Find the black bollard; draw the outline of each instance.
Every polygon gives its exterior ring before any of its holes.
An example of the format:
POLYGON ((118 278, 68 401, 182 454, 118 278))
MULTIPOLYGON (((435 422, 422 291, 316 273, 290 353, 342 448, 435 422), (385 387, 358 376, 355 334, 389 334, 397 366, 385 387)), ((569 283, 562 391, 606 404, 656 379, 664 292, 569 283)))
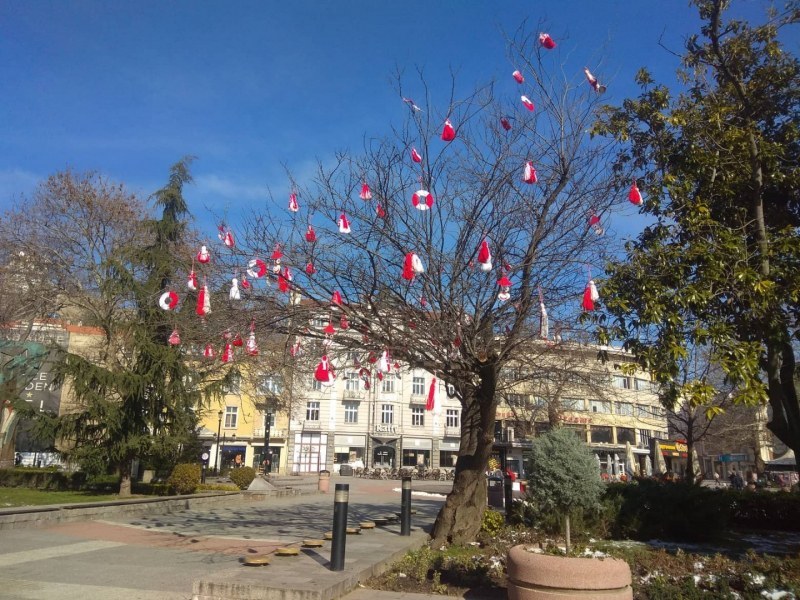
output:
POLYGON ((411 477, 406 476, 402 478, 401 514, 401 536, 411 536, 411 477))
POLYGON ((349 484, 337 484, 335 486, 334 505, 333 528, 331 551, 331 571, 340 571, 344 569, 345 559, 346 530, 349 494, 349 484))
POLYGON ((510 521, 512 515, 513 499, 513 483, 511 477, 507 474, 505 474, 504 481, 504 501, 506 521, 510 521))

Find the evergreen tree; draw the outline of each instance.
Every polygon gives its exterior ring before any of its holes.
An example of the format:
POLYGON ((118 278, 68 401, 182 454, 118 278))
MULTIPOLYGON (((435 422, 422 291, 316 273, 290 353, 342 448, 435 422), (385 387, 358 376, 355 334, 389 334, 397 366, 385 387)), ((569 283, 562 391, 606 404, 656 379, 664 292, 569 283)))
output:
POLYGON ((130 495, 132 461, 138 458, 177 456, 183 446, 190 443, 197 426, 196 410, 201 406, 202 392, 213 393, 219 389, 221 380, 208 385, 203 384, 204 374, 183 351, 187 344, 171 345, 167 343, 170 332, 178 323, 189 323, 190 307, 180 312, 164 311, 158 305, 159 295, 183 278, 181 256, 186 254, 188 209, 183 194, 183 186, 191 181, 186 159, 172 167, 168 184, 154 195, 155 206, 161 209, 161 218, 143 220, 143 242, 123 245, 105 257, 101 265, 105 276, 96 289, 100 304, 107 307, 113 317, 98 323, 105 337, 92 353, 66 353, 57 371, 57 383, 69 385, 75 409, 59 417, 51 416, 53 430, 72 448, 70 452, 76 457, 102 455, 115 466, 121 476, 120 495, 130 495))
POLYGON ((772 13, 764 24, 754 25, 737 20, 725 20, 727 0, 694 0, 703 23, 700 34, 689 37, 679 76, 682 92, 676 95, 642 69, 636 78, 643 91, 638 98, 626 100, 620 108, 608 108, 597 130, 621 141, 619 168, 637 174, 647 194, 643 210, 656 221, 626 247, 628 256, 610 266, 610 278, 604 287, 607 309, 613 317, 601 333, 601 342, 622 338, 661 385, 664 403, 669 407, 683 401, 708 406, 709 417, 718 409, 711 404, 717 390, 706 375, 685 380, 686 365, 697 348, 722 369, 726 382, 735 386, 734 400, 748 405, 769 401, 772 411, 768 426, 776 436, 800 454, 800 408, 795 362, 800 329, 800 238, 797 227, 800 222, 800 87, 800 61, 780 44, 780 28, 797 24, 800 14, 797 1, 788 2, 784 14, 772 13))
POLYGON ((598 507, 600 498, 604 490, 604 486, 599 476, 598 464, 594 456, 585 444, 571 430, 558 426, 534 440, 530 457, 529 482, 528 487, 530 496, 537 503, 539 511, 553 511, 562 515, 564 520, 566 544, 568 553, 571 545, 570 529, 570 515, 577 509, 592 509, 598 507))

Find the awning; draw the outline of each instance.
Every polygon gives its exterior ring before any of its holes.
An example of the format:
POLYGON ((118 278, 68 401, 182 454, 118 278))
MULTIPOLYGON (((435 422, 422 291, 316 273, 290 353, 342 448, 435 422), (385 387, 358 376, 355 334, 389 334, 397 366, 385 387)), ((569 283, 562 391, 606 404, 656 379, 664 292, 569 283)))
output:
POLYGON ((390 445, 395 442, 400 438, 398 437, 384 437, 372 436, 372 439, 380 445, 390 445))
POLYGON ((334 437, 334 445, 340 447, 350 446, 355 447, 364 447, 366 439, 364 435, 356 435, 336 434, 334 437))
POLYGON ((784 455, 775 459, 765 462, 766 468, 773 470, 778 470, 782 469, 791 470, 796 466, 796 458, 794 453, 792 450, 788 450, 784 455))
POLYGON ((429 437, 428 439, 422 438, 404 438, 403 443, 403 449, 406 450, 418 449, 423 450, 430 450, 432 447, 432 441, 429 437))

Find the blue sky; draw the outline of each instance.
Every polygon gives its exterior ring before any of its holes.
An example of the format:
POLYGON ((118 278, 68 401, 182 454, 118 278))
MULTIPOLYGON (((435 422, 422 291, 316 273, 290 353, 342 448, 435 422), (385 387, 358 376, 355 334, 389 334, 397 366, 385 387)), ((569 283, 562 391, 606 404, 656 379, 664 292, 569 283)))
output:
MULTIPOLYGON (((289 191, 283 163, 301 178, 310 174, 317 157, 324 160, 338 150, 360 150, 364 135, 383 135, 407 110, 392 87, 391 76, 398 66, 410 74, 422 67, 432 85, 433 100, 444 97, 449 68, 457 70, 462 91, 495 77, 512 87, 503 34, 512 34, 525 19, 538 32, 540 20, 559 44, 554 60, 563 61, 580 77, 581 66, 587 65, 610 86, 605 99, 614 103, 636 92, 631 79, 640 66, 648 65, 658 78, 672 83, 677 60, 658 45, 659 40, 679 52, 684 38, 698 28, 695 11, 683 0, 470 1, 466 0, 382 2, 378 0, 219 2, 175 0, 127 2, 12 0, 0 3, 0 211, 50 173, 66 168, 98 171, 146 195, 165 183, 169 166, 187 153, 198 157, 192 168, 197 183, 185 191, 193 211, 201 220, 208 207, 234 221, 242 207, 268 205, 267 189, 283 204, 289 191)), ((737 0, 736 14, 759 19, 769 4, 761 0, 737 0)))

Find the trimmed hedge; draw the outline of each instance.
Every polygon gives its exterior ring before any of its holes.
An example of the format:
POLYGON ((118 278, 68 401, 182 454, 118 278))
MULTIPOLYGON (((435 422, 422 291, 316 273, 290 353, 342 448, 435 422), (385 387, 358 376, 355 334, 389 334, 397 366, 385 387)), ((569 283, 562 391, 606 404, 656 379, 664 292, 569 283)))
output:
POLYGON ((246 490, 255 478, 256 474, 255 470, 251 467, 240 467, 242 468, 232 469, 228 474, 228 476, 239 489, 246 490))
POLYGON ((176 494, 191 494, 195 492, 200 484, 201 480, 201 466, 198 464, 192 464, 184 463, 175 466, 167 482, 176 494))
POLYGON ((75 472, 71 473, 41 469, 16 468, 0 469, 0 487, 11 487, 37 489, 52 491, 65 491, 70 490, 79 491, 87 489, 87 474, 82 472, 75 472))

